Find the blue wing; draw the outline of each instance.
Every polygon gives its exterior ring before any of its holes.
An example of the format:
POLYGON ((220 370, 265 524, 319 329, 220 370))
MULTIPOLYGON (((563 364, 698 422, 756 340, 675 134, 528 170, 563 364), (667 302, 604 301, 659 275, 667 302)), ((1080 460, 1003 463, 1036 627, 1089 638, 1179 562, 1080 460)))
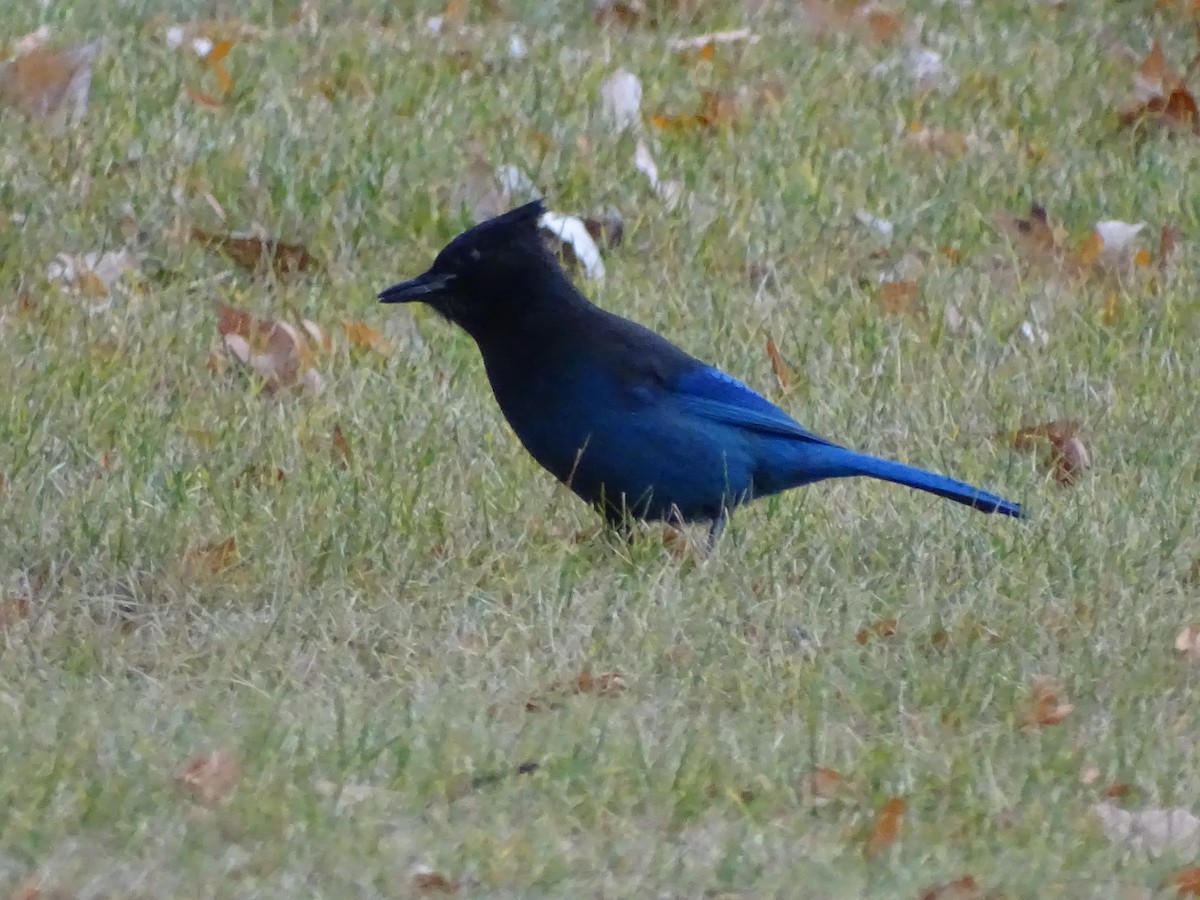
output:
POLYGON ((803 428, 782 410, 736 379, 710 366, 702 365, 682 373, 674 384, 675 398, 687 411, 717 422, 766 434, 781 436, 819 444, 832 443, 803 428))

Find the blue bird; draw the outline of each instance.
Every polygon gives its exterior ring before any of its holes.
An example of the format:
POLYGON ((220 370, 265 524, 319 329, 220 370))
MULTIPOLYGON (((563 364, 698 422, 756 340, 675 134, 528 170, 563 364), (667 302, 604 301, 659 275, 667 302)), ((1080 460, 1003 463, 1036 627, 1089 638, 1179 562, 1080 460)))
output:
POLYGON ((537 223, 545 207, 537 200, 476 225, 451 240, 427 272, 379 293, 381 303, 423 302, 468 333, 478 345, 496 401, 519 439, 539 464, 620 528, 632 518, 711 522, 710 543, 719 537, 731 509, 750 500, 829 478, 867 476, 923 490, 985 512, 1020 517, 1020 505, 974 486, 934 473, 839 446, 808 431, 773 404, 737 380, 691 356, 643 326, 596 307, 576 289, 542 239, 537 223))

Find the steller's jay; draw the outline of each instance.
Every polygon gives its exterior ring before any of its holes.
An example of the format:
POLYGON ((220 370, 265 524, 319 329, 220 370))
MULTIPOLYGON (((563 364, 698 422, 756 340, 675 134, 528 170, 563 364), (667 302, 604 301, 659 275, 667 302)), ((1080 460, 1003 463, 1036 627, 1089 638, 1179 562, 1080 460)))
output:
POLYGON ((385 289, 378 297, 384 303, 420 301, 465 330, 477 343, 497 402, 519 439, 539 464, 619 527, 633 518, 711 522, 710 543, 721 534, 729 510, 749 500, 828 478, 868 476, 923 490, 985 512, 1020 517, 1020 505, 966 483, 914 467, 847 449, 810 433, 773 404, 733 378, 691 356, 647 328, 596 307, 577 290, 541 238, 538 223, 545 206, 537 200, 476 225, 454 238, 438 255, 428 272, 385 289))

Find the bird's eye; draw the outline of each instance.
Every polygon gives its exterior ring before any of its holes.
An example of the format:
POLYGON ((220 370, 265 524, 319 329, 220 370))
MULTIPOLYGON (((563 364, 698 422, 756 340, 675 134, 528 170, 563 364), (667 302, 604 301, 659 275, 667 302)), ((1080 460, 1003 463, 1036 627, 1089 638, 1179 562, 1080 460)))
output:
POLYGON ((478 249, 472 248, 469 255, 472 261, 477 262, 481 259, 481 254, 478 249))

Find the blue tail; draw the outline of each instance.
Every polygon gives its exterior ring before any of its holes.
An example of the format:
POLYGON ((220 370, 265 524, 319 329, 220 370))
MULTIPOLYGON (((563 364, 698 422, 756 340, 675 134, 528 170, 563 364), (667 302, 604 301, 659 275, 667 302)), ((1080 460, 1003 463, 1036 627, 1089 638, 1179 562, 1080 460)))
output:
POLYGON ((972 485, 952 478, 893 461, 851 451, 847 451, 849 455, 845 460, 850 474, 864 475, 922 490, 971 507, 984 513, 997 513, 1014 517, 1022 517, 1021 505, 972 485))
POLYGON ((1022 518, 1020 505, 970 484, 894 461, 871 456, 834 445, 827 444, 804 447, 805 458, 800 470, 802 477, 788 479, 794 484, 835 477, 867 476, 925 491, 968 506, 985 513, 995 513, 1022 518))

